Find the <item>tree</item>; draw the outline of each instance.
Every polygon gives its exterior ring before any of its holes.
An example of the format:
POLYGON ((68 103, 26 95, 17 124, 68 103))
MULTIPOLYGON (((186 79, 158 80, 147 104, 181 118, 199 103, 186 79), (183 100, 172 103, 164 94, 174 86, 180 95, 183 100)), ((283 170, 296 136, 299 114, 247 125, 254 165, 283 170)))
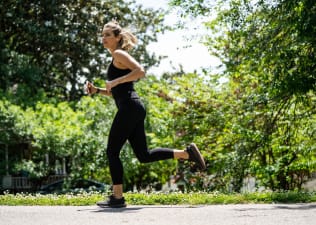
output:
POLYGON ((164 12, 147 9, 135 5, 135 2, 117 1, 99 1, 95 0, 85 1, 78 0, 74 1, 16 1, 10 0, 0 2, 1 13, 0 24, 1 49, 0 68, 1 74, 0 81, 2 90, 6 90, 16 84, 27 84, 32 94, 36 94, 37 90, 44 89, 48 97, 53 96, 60 99, 77 100, 83 93, 83 82, 87 79, 104 78, 105 69, 108 59, 100 42, 100 36, 103 24, 110 20, 116 19, 124 26, 128 26, 135 32, 139 39, 139 45, 132 54, 138 59, 142 59, 143 65, 147 68, 159 62, 157 56, 148 54, 146 50, 147 44, 156 40, 157 32, 162 32, 166 27, 162 26, 164 12), (22 71, 15 68, 20 61, 26 65, 22 71))
MULTIPOLYGON (((205 24, 213 32, 204 39, 212 54, 220 58, 225 66, 224 75, 229 78, 227 97, 231 106, 228 111, 226 125, 222 144, 226 146, 222 151, 226 154, 221 158, 225 166, 223 179, 227 178, 233 184, 233 190, 241 190, 243 178, 249 174, 255 175, 261 184, 272 189, 289 189, 300 188, 303 179, 315 170, 315 148, 309 144, 316 142, 311 134, 315 132, 315 128, 308 121, 314 121, 315 115, 315 90, 316 86, 315 55, 315 16, 316 2, 309 0, 288 1, 284 0, 266 1, 250 1, 228 0, 222 1, 214 8, 218 10, 216 19, 205 24), (300 142, 305 135, 307 140, 300 142), (308 126, 308 132, 303 126, 308 126), (306 158, 311 159, 306 162, 306 158)), ((175 5, 181 6, 187 14, 195 15, 206 11, 200 6, 207 1, 173 1, 175 5), (191 3, 189 8, 187 2, 191 3)))

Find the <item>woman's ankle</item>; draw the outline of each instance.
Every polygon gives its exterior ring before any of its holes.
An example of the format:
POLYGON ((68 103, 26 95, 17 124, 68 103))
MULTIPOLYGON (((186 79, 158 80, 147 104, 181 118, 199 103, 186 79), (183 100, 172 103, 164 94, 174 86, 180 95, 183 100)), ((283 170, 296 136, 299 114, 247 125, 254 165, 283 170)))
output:
POLYGON ((187 152, 188 151, 182 150, 174 150, 174 158, 177 159, 183 159, 185 160, 189 158, 189 156, 187 152))
POLYGON ((123 185, 121 184, 117 184, 119 185, 113 185, 113 194, 112 194, 114 198, 119 199, 121 199, 123 196, 123 185))

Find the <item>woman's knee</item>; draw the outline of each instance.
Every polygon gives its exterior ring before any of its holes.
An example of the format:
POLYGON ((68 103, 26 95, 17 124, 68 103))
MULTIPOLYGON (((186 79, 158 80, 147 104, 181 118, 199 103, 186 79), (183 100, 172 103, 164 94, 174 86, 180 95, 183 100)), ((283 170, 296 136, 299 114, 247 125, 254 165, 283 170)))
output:
POLYGON ((136 154, 136 156, 139 161, 139 162, 143 163, 147 163, 151 162, 150 158, 150 154, 136 154))

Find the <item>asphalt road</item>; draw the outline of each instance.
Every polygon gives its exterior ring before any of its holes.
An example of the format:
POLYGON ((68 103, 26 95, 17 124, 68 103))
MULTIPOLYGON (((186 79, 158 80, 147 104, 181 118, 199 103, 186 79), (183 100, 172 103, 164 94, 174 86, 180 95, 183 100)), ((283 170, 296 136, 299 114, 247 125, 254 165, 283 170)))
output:
POLYGON ((82 206, 78 207, 70 206, 0 206, 0 225, 98 225, 102 224, 107 225, 118 225, 122 224, 135 225, 191 225, 316 225, 316 203, 311 204, 268 204, 222 205, 200 206, 129 206, 124 209, 103 209, 96 206, 82 206))

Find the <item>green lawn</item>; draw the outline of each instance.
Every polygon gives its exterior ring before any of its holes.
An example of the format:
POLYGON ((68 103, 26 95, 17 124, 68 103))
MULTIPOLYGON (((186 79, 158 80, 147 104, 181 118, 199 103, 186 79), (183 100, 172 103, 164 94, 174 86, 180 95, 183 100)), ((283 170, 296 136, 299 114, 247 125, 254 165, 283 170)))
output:
MULTIPOLYGON (((267 203, 265 204, 274 203, 305 203, 316 202, 316 192, 269 192, 259 193, 237 194, 226 194, 213 192, 215 193, 152 193, 148 194, 142 193, 128 193, 124 195, 129 205, 200 205, 223 204, 247 204, 260 203, 258 204, 267 203)), ((81 194, 48 195, 30 194, 15 194, 17 195, 10 194, 0 195, 0 205, 9 205, 13 206, 20 205, 70 205, 74 206, 85 205, 94 205, 96 202, 104 199, 104 195, 99 193, 87 194, 89 193, 83 193, 81 194)))

